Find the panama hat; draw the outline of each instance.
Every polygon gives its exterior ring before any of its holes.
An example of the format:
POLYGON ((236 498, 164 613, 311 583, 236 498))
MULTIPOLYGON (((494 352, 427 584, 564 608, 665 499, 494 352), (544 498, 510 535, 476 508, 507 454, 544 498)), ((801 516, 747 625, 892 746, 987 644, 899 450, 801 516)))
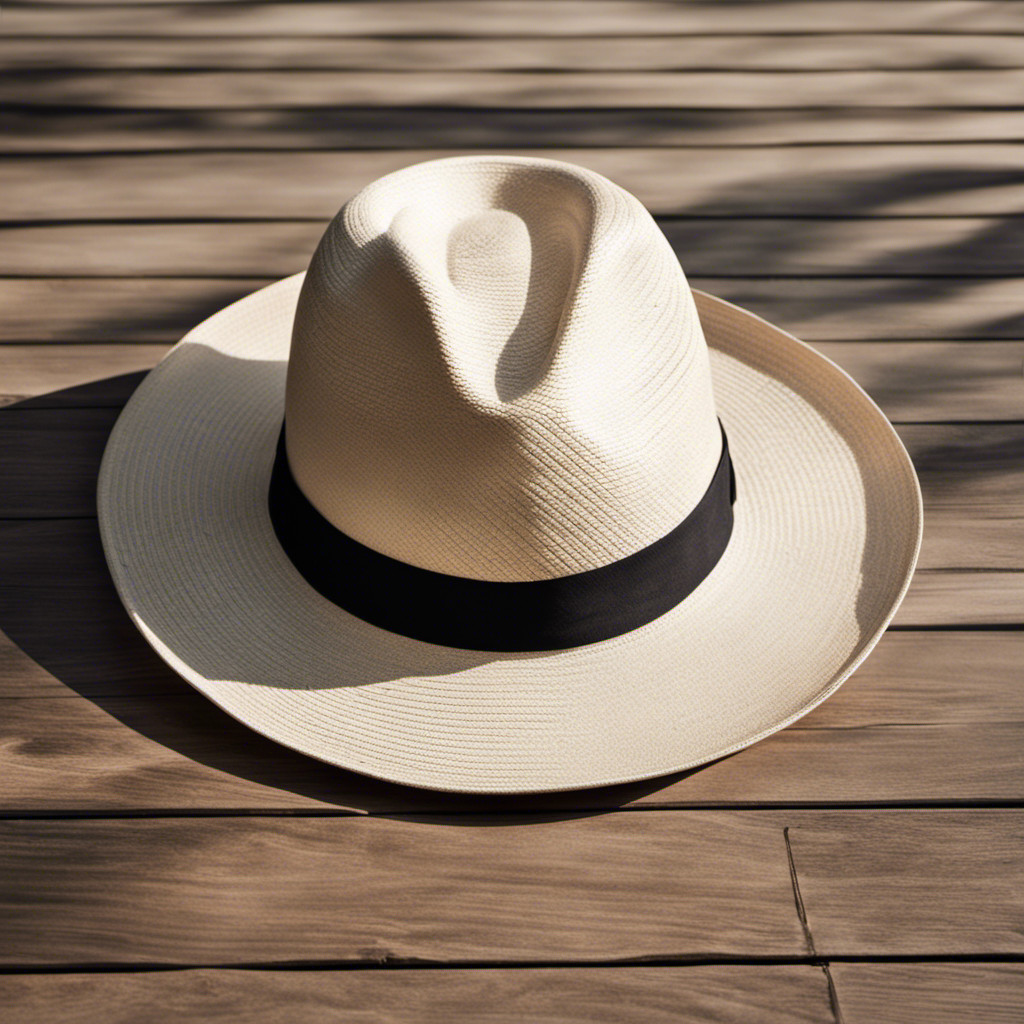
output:
POLYGON ((425 162, 380 178, 349 201, 329 226, 306 271, 257 291, 202 322, 165 356, 127 403, 108 441, 97 486, 100 525, 111 574, 132 620, 169 665, 222 709, 261 734, 321 760, 371 776, 437 790, 506 793, 573 789, 655 777, 717 759, 785 727, 831 695, 876 644, 906 592, 919 550, 922 516, 919 486, 907 452, 883 414, 842 370, 786 332, 723 300, 692 291, 667 240, 638 199, 593 171, 551 160, 486 155, 425 162))

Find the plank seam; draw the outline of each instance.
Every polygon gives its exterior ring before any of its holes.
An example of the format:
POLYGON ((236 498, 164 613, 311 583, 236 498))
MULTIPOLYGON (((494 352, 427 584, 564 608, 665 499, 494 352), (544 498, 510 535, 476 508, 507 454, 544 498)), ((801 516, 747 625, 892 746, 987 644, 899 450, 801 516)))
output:
MULTIPOLYGON (((11 963, 0 965, 0 975, 96 973, 146 973, 194 970, 311 971, 488 970, 518 970, 595 968, 628 969, 638 967, 682 968, 708 966, 820 966, 820 960, 806 956, 746 956, 697 954, 693 955, 639 957, 605 960, 538 960, 516 961, 486 960, 436 960, 390 957, 373 960, 332 960, 156 963, 152 962, 113 962, 57 964, 11 963)), ((875 964, 1024 964, 1024 953, 985 952, 958 954, 897 954, 871 955, 855 954, 830 956, 831 963, 875 964)))
MULTIPOLYGON (((1003 139, 994 137, 981 139, 934 139, 914 143, 879 141, 797 141, 765 144, 725 143, 690 144, 645 142, 641 148, 611 143, 604 145, 590 143, 579 147, 569 141, 541 146, 507 140, 487 146, 417 145, 414 151, 429 154, 437 152, 448 154, 455 148, 468 155, 498 153, 509 151, 535 152, 539 149, 583 149, 596 152, 619 151, 637 148, 652 150, 674 150, 684 153, 717 149, 747 152, 760 149, 857 148, 891 146, 961 148, 968 145, 991 146, 1020 146, 1021 138, 1003 139)), ((129 157, 170 157, 220 155, 257 155, 273 153, 348 155, 354 153, 388 153, 409 151, 408 145, 391 145, 350 147, 335 145, 316 148, 295 148, 287 146, 223 146, 188 149, 182 148, 130 149, 107 148, 66 150, 47 148, 37 150, 21 149, 4 150, 0 141, 0 160, 58 160, 62 162, 79 159, 129 157)), ((796 109, 814 113, 830 113, 830 108, 765 108, 776 112, 796 109)), ((926 214, 920 216, 996 216, 984 211, 980 213, 926 214)), ((973 108, 973 112, 1007 112, 1008 108, 973 108)), ((813 214, 778 214, 779 218, 817 216, 813 214)), ((731 216, 748 218, 753 215, 708 214, 708 216, 731 216)), ((693 112, 724 113, 720 110, 701 111, 694 108, 693 112)), ((133 113, 125 107, 124 114, 133 113)), ((1019 112, 1023 107, 1010 112, 1019 112)))
MULTIPOLYGON (((893 282, 910 281, 1005 282, 1023 280, 1024 276, 1019 273, 914 273, 864 274, 837 272, 823 272, 794 275, 769 274, 762 275, 717 273, 710 275, 721 281, 746 281, 761 282, 786 281, 864 281, 893 282)), ((0 281, 126 281, 203 281, 209 279, 207 274, 159 273, 146 272, 135 275, 81 274, 35 272, 30 274, 0 273, 0 281)), ((227 274, 219 273, 214 280, 227 282, 252 280, 253 275, 249 273, 227 274)), ((691 279, 698 280, 700 275, 690 274, 691 279)), ((300 266, 294 272, 300 272, 305 268, 300 266)))
MULTIPOLYGON (((1015 39, 1024 33, 1009 28, 972 31, 955 28, 936 27, 871 29, 860 26, 836 29, 761 29, 745 32, 701 31, 686 32, 598 34, 574 35, 567 33, 510 33, 498 35, 478 33, 374 33, 364 32, 342 33, 290 33, 276 37, 288 40, 337 40, 353 42, 362 40, 398 43, 407 42, 466 42, 481 41, 504 42, 550 40, 561 41, 679 39, 712 39, 733 40, 749 38, 840 38, 851 35, 858 36, 987 38, 994 35, 1015 39)), ((67 34, 17 32, 8 39, 47 41, 73 39, 147 42, 156 39, 171 42, 261 40, 276 38, 271 32, 254 33, 250 32, 172 35, 99 33, 77 36, 67 34)), ((173 0, 140 4, 129 1, 119 3, 48 3, 44 0, 7 0, 6 8, 27 11, 42 9, 70 11, 94 8, 134 8, 139 9, 189 6, 191 0, 178 3, 173 0)), ((261 3, 274 4, 279 0, 217 0, 215 6, 257 6, 261 3)), ((1011 4, 1014 0, 989 0, 1011 4)))
MULTIPOLYGON (((796 910, 800 921, 808 951, 812 957, 818 957, 805 906, 800 889, 798 875, 795 864, 790 836, 790 826, 784 826, 783 833, 792 888, 796 910)), ((828 991, 830 1007, 836 1024, 843 1024, 843 1018, 836 990, 829 966, 828 961, 820 960, 820 966, 824 974, 828 991)))
MULTIPOLYGON (((787 213, 783 212, 727 213, 658 213, 651 214, 658 224, 682 224, 712 221, 816 221, 842 223, 885 221, 982 220, 1003 223, 1024 220, 1024 213, 998 214, 936 213, 787 213)), ((26 218, 8 218, 0 221, 0 227, 15 229, 35 229, 119 226, 172 226, 258 224, 321 224, 325 226, 334 218, 330 213, 319 216, 247 216, 239 214, 228 217, 217 216, 60 218, 54 219, 26 218)), ((147 150, 138 152, 112 151, 110 155, 166 155, 169 151, 147 150)), ((189 152, 193 154, 206 154, 225 151, 203 150, 191 151, 179 150, 174 152, 189 152)), ((26 154, 0 156, 1 161, 26 154)), ((61 155, 48 151, 44 156, 61 155)), ((91 152, 86 156, 104 155, 91 152)), ((250 151, 260 154, 266 150, 250 151)))
POLYGON ((401 809, 368 811, 347 807, 301 808, 267 808, 256 810, 248 808, 104 810, 24 810, 0 811, 0 822, 180 820, 251 818, 351 818, 413 820, 487 818, 513 821, 522 818, 536 819, 559 815, 600 811, 605 814, 636 813, 680 813, 701 814, 718 812, 785 811, 861 811, 865 812, 915 810, 942 812, 965 811, 1024 810, 1024 799, 1005 799, 965 798, 949 800, 864 801, 778 802, 685 803, 679 802, 611 807, 598 804, 514 810, 497 808, 430 810, 401 809))

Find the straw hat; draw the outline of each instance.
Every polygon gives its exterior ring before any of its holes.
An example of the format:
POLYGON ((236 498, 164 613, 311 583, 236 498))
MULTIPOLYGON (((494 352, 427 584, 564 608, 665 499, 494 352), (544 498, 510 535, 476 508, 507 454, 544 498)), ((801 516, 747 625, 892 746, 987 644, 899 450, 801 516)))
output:
POLYGON ((131 398, 109 439, 99 479, 99 516, 109 567, 127 610, 153 647, 179 674, 239 721, 292 749, 368 775, 443 791, 536 792, 638 780, 697 765, 737 750, 797 720, 836 690, 875 645, 906 591, 918 554, 922 518, 919 486, 907 453, 882 413, 843 371, 789 334, 720 299, 692 291, 667 241, 638 200, 595 172, 533 157, 462 157, 424 163, 387 175, 352 198, 327 229, 307 271, 249 295, 203 322, 172 349, 131 398))

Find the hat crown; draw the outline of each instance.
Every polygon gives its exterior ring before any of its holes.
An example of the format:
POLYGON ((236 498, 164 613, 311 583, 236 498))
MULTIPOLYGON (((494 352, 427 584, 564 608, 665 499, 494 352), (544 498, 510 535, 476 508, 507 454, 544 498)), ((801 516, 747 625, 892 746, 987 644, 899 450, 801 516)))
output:
POLYGON ((372 549, 413 565, 452 575, 500 581, 547 579, 600 567, 631 554, 667 534, 696 506, 713 476, 721 450, 706 343, 686 279, 665 237, 638 199, 594 172, 565 163, 531 158, 467 157, 426 162, 383 177, 355 196, 331 222, 313 257, 296 308, 286 394, 287 445, 293 475, 308 499, 334 526, 372 549))

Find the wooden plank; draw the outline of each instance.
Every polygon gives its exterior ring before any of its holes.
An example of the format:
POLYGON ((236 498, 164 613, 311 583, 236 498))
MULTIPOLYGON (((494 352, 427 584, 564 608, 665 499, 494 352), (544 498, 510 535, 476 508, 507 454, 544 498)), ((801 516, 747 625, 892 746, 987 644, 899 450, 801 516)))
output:
MULTIPOLYGON (((1018 506, 1024 463, 1024 424, 901 424, 898 429, 915 463, 922 484, 928 527, 919 564, 922 569, 1022 569, 1021 553, 1024 548, 1024 520, 1018 506), (971 537, 964 538, 963 523, 972 523, 971 537)), ((118 413, 118 408, 10 407, 4 410, 0 435, 0 465, 8 485, 0 499, 0 516, 11 518, 92 516, 95 508, 95 479, 106 438, 118 413)), ((138 383, 134 376, 125 380, 126 390, 138 383)))
MULTIPOLYGON (((1019 342, 885 342, 881 349, 877 343, 839 342, 817 342, 814 347, 843 368, 866 390, 893 422, 1016 420, 1022 415, 1024 348, 1019 342)), ((4 352, 0 348, 0 367, 4 352)))
POLYGON ((538 4, 529 0, 460 0, 425 5, 414 0, 393 0, 385 5, 365 0, 338 5, 327 3, 263 3, 249 7, 213 2, 173 4, 162 1, 149 5, 86 6, 74 2, 35 7, 11 6, 5 13, 5 28, 8 35, 81 36, 337 35, 452 36, 590 36, 623 35, 791 33, 863 31, 866 24, 877 32, 974 33, 1020 33, 1024 24, 1024 5, 1014 0, 821 0, 817 2, 728 3, 700 0, 679 4, 657 0, 552 0, 544 5, 544 18, 538 19, 538 4))
MULTIPOLYGON (((1024 144, 978 144, 951 147, 944 145, 786 146, 751 149, 739 156, 733 148, 533 149, 521 152, 574 162, 600 172, 634 194, 656 215, 835 216, 911 215, 1002 216, 1024 202, 1024 144)), ((324 218, 333 216, 348 198, 380 176, 421 160, 459 154, 446 151, 405 150, 369 152, 209 152, 164 154, 41 156, 9 159, 0 164, 0 219, 44 221, 128 219, 324 218)))
MULTIPOLYGON (((723 278, 689 275, 691 285, 747 308, 812 343, 823 341, 1014 339, 1024 337, 1024 297, 1016 279, 898 278, 723 278)), ((269 278, 88 278, 0 278, 0 306, 6 311, 0 341, 17 343, 36 342, 174 342, 204 318, 273 280, 269 278)))
POLYGON ((642 956, 801 956, 807 951, 793 902, 783 831, 785 825, 810 934, 818 956, 986 956, 1021 952, 1022 811, 1008 810, 790 812, 654 812, 567 818, 477 818, 472 822, 371 818, 180 819, 4 822, 0 892, 8 925, 0 939, 0 954, 8 966, 166 963, 197 964, 291 961, 374 961, 413 958, 452 962, 627 959, 642 956))
MULTIPOLYGON (((306 811, 395 813, 492 811, 595 810, 622 807, 819 807, 908 804, 940 805, 1024 800, 1021 766, 1024 730, 1022 721, 921 724, 820 728, 800 723, 734 755, 691 772, 635 784, 577 792, 495 799, 427 792, 379 782, 319 763, 264 739, 221 712, 200 694, 151 693, 133 697, 9 697, 2 700, 0 764, 4 779, 0 815, 149 814, 209 815, 306 811)), ((97 688, 106 682, 102 650, 90 667, 80 663, 79 673, 97 688)), ((844 706, 858 703, 854 678, 831 701, 844 706)), ((48 683, 52 692, 73 693, 74 671, 53 666, 69 684, 48 683)), ((170 689, 178 684, 156 669, 146 681, 155 689, 170 689)), ((16 674, 13 689, 29 684, 32 673, 16 674)), ((927 640, 915 633, 918 650, 927 640)))
POLYGON ((770 71, 597 72, 465 71, 426 71, 416 72, 314 70, 150 71, 27 71, 0 79, 0 101, 39 105, 71 103, 106 108, 272 108, 334 106, 432 106, 563 108, 571 106, 602 108, 688 107, 706 109, 736 109, 788 107, 953 108, 1019 108, 1018 98, 1024 90, 1024 69, 940 69, 936 70, 797 71, 781 74, 770 71))
POLYGON ((988 339, 1018 337, 1024 333, 1024 298, 1020 293, 1019 281, 1008 279, 974 281, 954 279, 891 278, 823 279, 791 278, 761 279, 693 276, 689 278, 693 286, 747 308, 810 342, 850 340, 943 339, 969 338, 988 339))
MULTIPOLYGON (((907 596, 893 623, 902 628, 979 627, 1024 625, 1024 574, 1019 567, 980 569, 928 565, 933 556, 926 549, 907 596)), ((95 535, 94 507, 88 492, 71 484, 46 486, 33 495, 25 490, 20 479, 15 479, 12 486, 17 489, 8 509, 18 511, 17 501, 29 516, 36 514, 30 502, 51 501, 50 507, 66 508, 71 519, 40 520, 31 518, 0 521, 0 533, 7 547, 17 543, 21 550, 0 552, 6 572, 5 582, 9 587, 37 579, 40 573, 53 572, 64 587, 70 585, 72 566, 78 565, 74 554, 95 535), (53 505, 54 495, 63 504, 53 505)), ((1020 545, 1014 554, 1012 539, 1020 530, 1019 510, 1012 506, 1008 527, 1001 535, 997 527, 985 532, 985 539, 995 550, 994 538, 1007 552, 1003 560, 1020 562, 1020 545)), ((993 557, 980 542, 955 559, 964 561, 980 561, 993 557)), ((90 553, 83 571, 95 581, 95 567, 103 564, 90 553)), ((37 588, 40 599, 51 599, 48 585, 37 588)), ((101 454, 102 436, 96 434, 90 440, 101 454)), ((946 553, 937 545, 935 558, 946 553)), ((73 618, 74 608, 67 609, 73 618)))
POLYGON ((703 35, 591 37, 581 46, 574 37, 517 36, 514 45, 502 38, 351 38, 237 36, 226 38, 93 37, 85 48, 76 37, 0 38, 0 65, 11 71, 72 69, 200 69, 434 71, 555 70, 633 71, 644 70, 804 70, 841 71, 875 69, 986 69, 1024 67, 1024 49, 1016 36, 1001 34, 897 34, 844 32, 840 35, 703 35))
POLYGON ((904 1024, 961 1024, 967 1020, 984 1021, 988 1024, 1017 1024, 1024 1016, 1024 966, 1018 964, 954 963, 878 964, 841 962, 830 965, 845 1024, 874 1024, 881 1020, 897 1020, 904 1024))
POLYGON ((996 632, 889 632, 837 695, 824 703, 799 722, 799 728, 856 732, 875 727, 929 726, 1024 722, 1024 688, 1020 684, 1020 668, 1024 661, 1024 633, 1014 631, 996 632))
MULTIPOLYGON (((905 424, 897 428, 915 463, 922 486, 927 524, 920 559, 917 603, 903 615, 902 624, 927 625, 942 623, 943 596, 957 586, 1007 596, 1018 593, 1016 583, 1000 573, 1023 570, 1024 519, 1018 502, 1024 476, 1024 423, 1006 424, 905 424)), ((27 521, 39 517, 92 517, 95 513, 95 480, 106 439, 119 411, 118 407, 62 408, 53 402, 38 408, 8 407, 1 413, 0 462, 7 485, 0 497, 0 517, 27 521)), ((30 566, 46 555, 38 549, 56 541, 40 526, 27 525, 18 542, 30 566)), ((1016 598, 996 618, 979 620, 986 624, 1021 621, 1016 598)), ((949 608, 947 614, 970 617, 946 619, 947 623, 978 622, 979 607, 956 612, 949 608)), ((23 571, 30 580, 34 576, 33 568, 18 569, 10 562, 5 577, 10 583, 23 571)), ((138 383, 137 376, 125 379, 126 390, 138 383)))
MULTIPOLYGON (((53 408, 31 409, 8 407, 3 410, 0 435, 0 464, 5 484, 0 502, 0 516, 21 519, 50 516, 60 518, 94 517, 96 512, 95 482, 106 440, 121 410, 118 406, 72 409, 53 408)), ((5 583, 15 582, 9 576, 5 583)), ((125 380, 126 385, 138 383, 125 380)), ((19 544, 29 539, 27 534, 19 544)))
MULTIPOLYGON (((1014 626, 1024 623, 1024 573, 1019 570, 1007 571, 948 571, 919 568, 905 600, 893 620, 893 626, 904 628, 947 626, 971 627, 980 626, 1014 626)), ((966 534, 970 527, 964 522, 961 533, 966 534)))
MULTIPOLYGON (((260 739, 193 693, 157 659, 126 616, 109 581, 94 520, 12 521, 2 525, 0 624, 28 655, 0 645, 0 678, 5 696, 62 696, 85 693, 95 702, 34 700, 4 709, 11 731, 2 770, 9 807, 122 810, 141 806, 171 809, 331 807, 410 809, 409 793, 331 770, 260 739), (153 705, 158 693, 176 697, 153 705)), ((989 634, 891 634, 840 693, 795 728, 692 775, 585 796, 582 806, 613 806, 629 801, 698 805, 767 801, 797 803, 1019 799, 1024 691, 1019 688, 1021 633, 989 634)), ((52 440, 66 473, 69 450, 91 448, 93 469, 82 475, 77 510, 90 513, 95 469, 114 410, 62 412, 66 430, 52 440)), ((943 604, 927 588, 932 574, 919 573, 907 604, 925 579, 928 625, 966 615, 999 617, 1014 609, 999 591, 983 590, 965 602, 960 589, 965 574, 946 574, 949 591, 943 604)), ((448 797, 432 804, 417 792, 411 807, 451 808, 448 797)), ((42 463, 33 476, 68 480, 42 463)), ((581 797, 572 794, 567 806, 581 807, 581 797)), ((1018 587, 1024 573, 1007 574, 1018 587)))
MULTIPOLYGON (((188 692, 149 649, 125 615, 110 582, 94 519, 47 520, 0 523, 0 576, 6 585, 0 591, 0 625, 30 656, 77 692, 89 695, 138 695, 188 692)), ((896 647, 898 637, 886 637, 884 650, 900 652, 882 660, 877 652, 858 678, 878 670, 881 680, 867 691, 881 707, 876 717, 831 719, 842 705, 828 704, 824 724, 831 726, 873 725, 956 724, 972 721, 954 701, 968 675, 985 681, 981 693, 970 691, 970 707, 979 709, 980 720, 996 721, 990 701, 981 699, 986 687, 992 687, 992 698, 1011 708, 1021 654, 1014 634, 983 635, 976 639, 962 639, 956 632, 944 642, 941 634, 910 634, 909 648, 896 647), (889 708, 885 687, 891 671, 905 684, 895 707, 889 708), (927 655, 933 648, 955 673, 952 678, 927 655), (928 710, 911 698, 937 702, 938 718, 928 718, 928 710)), ((957 587, 968 573, 931 573, 920 569, 909 599, 930 614, 925 624, 933 627, 952 617, 958 622, 969 602, 957 599, 957 587), (940 584, 930 578, 934 575, 952 591, 946 607, 931 591, 940 584)), ((28 676, 24 660, 7 654, 9 668, 2 674, 4 695, 34 696, 67 693, 61 688, 53 691, 48 677, 28 676)), ((977 616, 1007 614, 998 607, 1000 575, 990 572, 993 598, 982 589, 977 616)), ((91 512, 85 486, 81 491, 83 515, 91 512)), ((817 711, 809 726, 826 712, 817 711)))
POLYGON ((897 955, 901 956, 1021 954, 1024 945, 1024 810, 905 811, 839 813, 805 823, 794 822, 788 833, 799 891, 816 952, 822 956, 897 955))
POLYGON ((150 369, 168 350, 168 345, 86 345, 50 346, 28 345, 0 345, 0 407, 34 397, 33 406, 37 408, 48 406, 74 407, 103 406, 121 407, 130 391, 120 377, 150 369))
POLYGON ((646 109, 520 109, 378 108, 130 110, 43 106, 27 103, 0 109, 0 153, 147 152, 198 150, 289 150, 479 148, 512 151, 541 146, 606 147, 747 147, 803 144, 856 145, 886 143, 1018 142, 1024 135, 1024 110, 841 109, 727 110, 710 111, 659 107, 646 109))
MULTIPOLYGON (((16 587, 12 578, 0 590, 0 627, 18 646, 0 642, 0 676, 4 681, 5 694, 48 692, 66 695, 64 688, 53 689, 53 679, 90 695, 113 693, 183 694, 188 687, 158 659, 126 614, 109 579, 95 520, 54 520, 42 531, 47 537, 46 558, 32 559, 30 546, 20 561, 22 569, 37 572, 36 586, 16 587), (62 571, 58 559, 66 560, 62 571)), ((3 523, 5 562, 14 557, 9 545, 35 532, 30 523, 3 523)), ((33 582, 22 577, 22 584, 33 582)))
POLYGON ((0 900, 6 924, 0 936, 0 961, 9 966, 161 963, 207 965, 287 961, 374 962, 411 959, 454 962, 633 959, 639 957, 757 955, 800 956, 807 951, 793 896, 782 829, 754 813, 728 812, 691 815, 654 812, 555 819, 393 820, 371 817, 0 822, 0 900))
MULTIPOLYGON (((789 731, 845 731, 852 734, 874 728, 1011 724, 1024 720, 1024 688, 1019 685, 1019 669, 1024 660, 1024 631, 889 631, 839 693, 792 726, 789 731)), ((155 659, 151 675, 142 659, 135 663, 133 679, 109 672, 111 648, 101 651, 93 662, 81 650, 79 661, 57 677, 42 667, 49 659, 45 644, 52 646, 56 627, 39 630, 37 640, 26 640, 26 648, 41 659, 35 662, 0 633, 0 699, 69 697, 120 698, 193 697, 193 690, 155 659)), ((69 651, 80 647, 82 636, 71 636, 65 643, 69 651)))
MULTIPOLYGON (((873 342, 818 342, 815 347, 857 379, 892 421, 1007 421, 1021 416, 1022 364, 1024 349, 1019 341, 963 342, 888 342, 883 346, 873 342)), ((99 344, 59 345, 9 345, 0 346, 0 407, 30 398, 34 407, 65 407, 120 406, 129 392, 116 378, 152 367, 167 350, 167 345, 99 344)))
MULTIPOLYGON (((963 277, 1024 275, 1024 216, 973 218, 695 218, 661 218, 660 225, 689 275, 921 277, 935 275, 963 277)), ((0 227, 0 275, 61 277, 66 276, 146 277, 150 276, 281 277, 304 269, 328 222, 323 219, 304 221, 181 222, 101 224, 52 224, 0 227)))
MULTIPOLYGON (((919 565, 923 570, 1021 570, 1024 566, 1018 552, 1024 551, 1024 518, 1019 500, 1024 478, 1020 475, 1024 464, 1024 425, 956 425, 908 424, 897 428, 912 457, 922 487, 926 524, 919 565)), ((946 587, 976 587, 983 592, 987 586, 983 578, 963 575, 959 582, 949 576, 922 579, 919 598, 936 601, 946 587)), ((994 580, 988 583, 1018 592, 1010 579, 997 584, 994 580)), ((914 612, 907 610, 905 622, 913 621, 914 612)))
POLYGON ((280 1024, 286 1012, 291 1020, 362 1020, 395 1024, 421 1024, 425 1021, 485 1021, 489 1024, 692 1024, 831 1024, 833 1019, 824 972, 814 966, 726 966, 595 968, 446 969, 387 971, 242 971, 222 968, 161 972, 14 975, 0 976, 0 993, 8 1024, 32 1024, 57 1020, 69 1024, 101 1019, 108 1024, 132 1024, 161 1017, 170 1006, 184 1018, 207 1022, 246 1020, 250 1024, 280 1024))
MULTIPOLYGON (((921 342, 817 342, 815 347, 853 376, 869 393, 891 420, 901 422, 1016 420, 1021 416, 1024 347, 1020 341, 921 342)), ((0 346, 0 381, 6 393, 0 393, 0 406, 33 397, 33 407, 120 406, 130 392, 116 378, 150 368, 168 350, 166 345, 101 344, 59 345, 10 345, 0 346)))
POLYGON ((237 813, 311 809, 364 812, 448 812, 488 809, 594 809, 624 806, 700 807, 1020 800, 1024 690, 1018 685, 1024 633, 890 633, 835 696, 791 728, 737 754, 693 772, 626 786, 498 801, 433 793, 385 784, 323 765, 259 737, 197 694, 159 661, 128 620, 110 587, 82 590, 80 570, 68 565, 69 587, 1 592, 0 621, 28 653, 0 642, 3 812, 123 813, 153 810, 180 813, 237 813))
POLYGON ((126 341, 171 343, 176 341, 193 326, 222 307, 269 282, 265 279, 145 279, 0 279, 0 304, 6 312, 0 342, 42 341, 122 343, 126 341))

